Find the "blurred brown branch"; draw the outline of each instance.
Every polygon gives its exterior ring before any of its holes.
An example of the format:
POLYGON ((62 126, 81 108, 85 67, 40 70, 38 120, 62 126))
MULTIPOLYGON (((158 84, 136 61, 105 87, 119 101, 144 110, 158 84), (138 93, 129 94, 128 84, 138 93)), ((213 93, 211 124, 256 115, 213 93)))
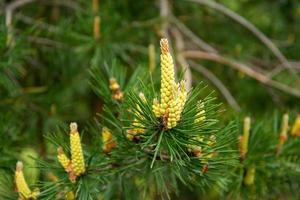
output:
POLYGON ((267 47, 268 47, 281 63, 282 65, 283 66, 289 70, 293 76, 296 76, 295 70, 291 67, 287 59, 271 40, 265 35, 257 28, 251 23, 243 17, 234 12, 227 8, 223 5, 213 1, 209 0, 188 0, 192 2, 193 2, 210 7, 211 8, 220 12, 234 20, 246 28, 251 32, 267 47))
POLYGON ((214 53, 209 53, 201 51, 195 51, 191 50, 193 51, 186 51, 183 53, 186 58, 193 59, 199 59, 208 60, 220 63, 231 67, 234 69, 239 71, 256 80, 264 84, 277 89, 288 94, 293 95, 299 98, 300 98, 300 90, 289 86, 274 80, 270 78, 265 74, 258 72, 254 70, 250 67, 242 63, 237 62, 230 59, 214 53))
POLYGON ((188 91, 191 89, 192 85, 192 76, 191 71, 189 65, 187 61, 183 55, 182 53, 184 50, 184 43, 183 38, 180 31, 177 29, 173 28, 172 31, 173 34, 175 39, 176 45, 176 50, 177 50, 176 54, 176 58, 177 60, 184 72, 184 76, 186 83, 186 87, 188 91))
POLYGON ((218 77, 216 76, 209 70, 200 64, 197 63, 193 61, 189 61, 190 65, 191 63, 191 68, 192 68, 203 75, 204 76, 208 79, 217 87, 220 92, 224 97, 230 106, 236 111, 241 111, 241 109, 237 102, 233 96, 230 92, 218 77))

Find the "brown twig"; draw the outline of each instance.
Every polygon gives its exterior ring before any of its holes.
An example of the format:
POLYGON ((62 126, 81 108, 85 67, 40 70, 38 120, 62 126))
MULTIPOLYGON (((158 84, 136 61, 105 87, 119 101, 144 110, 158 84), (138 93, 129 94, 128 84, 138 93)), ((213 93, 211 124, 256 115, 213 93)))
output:
POLYGON ((44 45, 52 47, 66 49, 70 47, 67 44, 52 40, 52 39, 41 37, 31 36, 29 36, 27 37, 28 41, 38 44, 44 45))
POLYGON ((16 0, 10 3, 6 6, 5 11, 6 19, 5 17, 6 22, 6 26, 9 27, 10 27, 12 23, 13 13, 15 10, 16 9, 20 7, 33 2, 37 0, 16 0))
POLYGON ((160 10, 160 16, 163 21, 161 25, 161 30, 163 38, 164 37, 169 38, 168 36, 169 20, 168 21, 169 17, 169 14, 170 10, 169 5, 170 7, 168 0, 160 0, 160 6, 159 4, 160 10))
POLYGON ((294 70, 290 65, 286 58, 273 42, 257 28, 250 22, 243 17, 232 11, 223 5, 211 0, 188 0, 192 2, 193 2, 210 7, 211 8, 220 12, 234 20, 246 28, 256 36, 264 45, 270 49, 273 54, 274 54, 284 67, 288 69, 293 75, 296 75, 294 70))
POLYGON ((237 62, 214 53, 209 53, 201 51, 185 51, 183 55, 187 58, 196 59, 201 59, 208 60, 220 63, 226 65, 230 66, 234 69, 239 71, 256 80, 264 84, 277 89, 288 94, 295 96, 299 98, 300 98, 300 90, 297 89, 273 80, 266 75, 262 73, 260 73, 254 70, 250 67, 242 63, 237 62))
POLYGON ((7 37, 6 41, 8 46, 10 46, 14 43, 13 34, 13 29, 12 25, 13 17, 13 12, 18 8, 24 5, 34 2, 36 0, 16 0, 8 4, 5 8, 5 23, 7 30, 7 37))
POLYGON ((241 110, 241 109, 237 102, 230 92, 222 82, 210 71, 201 65, 193 61, 189 61, 190 64, 193 69, 199 72, 212 82, 218 89, 220 92, 224 97, 230 106, 236 111, 240 112, 241 110))
POLYGON ((188 63, 184 56, 183 57, 182 53, 184 50, 184 42, 181 34, 179 30, 174 28, 173 30, 172 28, 172 32, 174 36, 176 43, 176 50, 177 50, 176 54, 176 58, 178 62, 181 66, 184 72, 184 76, 186 83, 186 88, 188 92, 191 89, 192 85, 192 76, 190 68, 188 63))
POLYGON ((192 31, 175 17, 173 16, 172 15, 172 20, 181 32, 193 41, 194 44, 198 45, 199 48, 208 52, 217 53, 218 51, 211 46, 198 36, 193 33, 193 31, 192 31))

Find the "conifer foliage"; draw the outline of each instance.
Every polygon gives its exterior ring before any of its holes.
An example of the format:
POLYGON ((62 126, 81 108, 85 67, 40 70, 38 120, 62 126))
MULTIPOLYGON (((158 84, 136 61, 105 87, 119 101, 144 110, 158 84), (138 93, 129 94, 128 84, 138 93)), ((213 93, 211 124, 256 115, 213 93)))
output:
MULTIPOLYGON (((108 2, 100 4, 99 0, 66 2, 52 1, 39 1, 40 5, 26 8, 29 13, 46 13, 47 16, 32 18, 16 12, 19 6, 38 1, 30 0, 6 0, 5 4, 6 24, 0 27, 0 52, 1 56, 0 67, 0 200, 102 200, 119 199, 134 200, 147 199, 300 199, 300 115, 294 111, 270 114, 263 120, 247 112, 233 114, 237 117, 233 121, 218 96, 206 83, 202 83, 196 73, 192 75, 190 65, 197 71, 213 80, 234 110, 240 112, 240 107, 230 92, 214 74, 194 60, 203 59, 223 65, 231 66, 232 70, 239 70, 241 82, 245 81, 245 75, 271 88, 270 93, 277 97, 274 88, 286 94, 299 96, 297 74, 286 82, 285 76, 294 70, 280 51, 267 37, 246 20, 215 1, 193 0, 188 3, 176 2, 172 8, 170 0, 159 0, 160 15, 145 21, 144 15, 153 17, 150 2, 135 1, 132 10, 126 13, 130 1, 108 2), (222 54, 221 50, 201 39, 189 26, 189 18, 208 15, 209 22, 213 9, 236 21, 257 35, 286 68, 267 73, 267 69, 257 71, 222 54), (72 13, 76 15, 60 21, 58 17, 72 13), (132 16, 131 12, 136 14, 142 7, 145 12, 140 16, 132 16), (137 43, 147 39, 148 49, 137 43), (205 6, 202 12, 197 11, 199 5, 205 6), (191 10, 195 13, 191 15, 184 13, 191 10), (127 26, 120 32, 120 26, 127 26), (59 7, 66 9, 63 13, 59 7), (48 71, 49 65, 54 69, 48 71)), ((225 36, 220 32, 216 44, 223 38, 232 39, 230 34, 225 36)), ((237 45, 236 56, 241 56, 241 47, 237 45)), ((236 84, 229 84, 232 90, 239 90, 236 84)), ((259 104, 249 99, 248 104, 259 104)), ((225 71, 215 70, 217 75, 225 71)), ((209 33, 206 37, 216 37, 209 33)), ((221 77, 229 81, 231 77, 221 77)), ((266 53, 265 57, 272 57, 266 53)))
MULTIPOLYGON (((160 90, 156 88, 155 83, 144 83, 136 74, 136 84, 123 92, 116 78, 108 76, 106 84, 92 86, 97 93, 107 95, 103 91, 110 93, 108 102, 115 102, 110 105, 104 105, 104 110, 96 122, 91 124, 87 131, 95 140, 83 146, 76 122, 70 124, 69 143, 66 139, 67 135, 62 133, 54 133, 45 137, 57 147, 57 156, 47 161, 39 160, 39 168, 46 174, 51 175, 51 179, 38 184, 40 192, 31 192, 25 181, 22 171, 23 166, 19 161, 17 165, 16 176, 17 190, 21 198, 28 199, 70 198, 72 195, 76 199, 96 199, 102 196, 114 198, 119 197, 135 198, 137 199, 152 196, 170 197, 171 193, 179 190, 178 184, 183 184, 192 187, 204 187, 217 183, 220 187, 225 188, 223 181, 219 180, 224 171, 236 165, 236 153, 229 148, 235 144, 235 127, 232 123, 221 129, 218 123, 218 106, 214 102, 214 98, 210 95, 204 98, 201 94, 204 88, 202 84, 188 92, 183 81, 176 83, 173 59, 169 51, 167 39, 161 39, 161 73, 160 90), (140 193, 130 194, 130 190, 136 190, 140 193), (117 183, 118 179, 122 184, 117 183), (156 98, 160 95, 160 99, 156 98)), ((93 83, 100 83, 95 75, 93 83)), ((102 67, 99 71, 103 71, 102 67)))

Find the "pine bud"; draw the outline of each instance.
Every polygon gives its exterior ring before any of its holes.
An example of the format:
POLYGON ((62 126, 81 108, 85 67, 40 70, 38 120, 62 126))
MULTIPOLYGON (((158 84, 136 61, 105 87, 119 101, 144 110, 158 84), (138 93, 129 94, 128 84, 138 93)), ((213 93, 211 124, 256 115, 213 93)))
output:
MULTIPOLYGON (((193 155, 197 157, 201 157, 202 155, 202 147, 198 145, 189 145, 188 147, 188 151, 193 153, 193 155)), ((192 137, 191 142, 194 140, 198 142, 202 142, 200 143, 204 142, 204 137, 202 136, 197 136, 193 138, 192 137)))
POLYGON ((122 91, 121 90, 120 86, 115 78, 110 78, 109 81, 109 87, 112 93, 112 98, 115 100, 120 101, 123 99, 123 95, 124 96, 122 91))
POLYGON ((93 0, 92 3, 92 8, 94 13, 97 13, 99 10, 99 0, 93 0))
POLYGON ((247 169, 246 172, 244 179, 244 184, 247 186, 253 185, 255 178, 255 173, 256 169, 254 165, 253 165, 247 169))
POLYGON ((116 147, 116 142, 114 140, 112 135, 110 131, 107 127, 103 127, 102 131, 102 135, 103 147, 102 147, 104 152, 107 153, 111 151, 112 149, 116 147))
MULTIPOLYGON (((145 128, 142 122, 140 121, 144 119, 144 116, 142 115, 142 111, 141 107, 137 104, 136 105, 136 109, 138 109, 134 111, 136 118, 134 119, 132 124, 133 128, 129 130, 127 130, 127 138, 130 140, 134 140, 132 139, 136 138, 136 135, 141 134, 145 132, 145 128)), ((144 93, 140 92, 139 94, 139 98, 141 99, 143 103, 146 103, 147 101, 145 96, 144 93)))
POLYGON ((161 47, 161 107, 162 109, 165 114, 166 110, 170 104, 170 101, 174 98, 173 95, 173 88, 175 84, 175 74, 173 60, 169 50, 168 40, 166 39, 161 39, 160 43, 161 47))
POLYGON ((36 191, 32 192, 28 186, 26 181, 24 177, 23 170, 23 163, 19 161, 18 161, 16 166, 15 177, 15 181, 17 190, 19 194, 20 199, 26 199, 24 200, 31 199, 36 199, 39 193, 40 192, 36 191))
POLYGON ((132 141, 132 140, 136 138, 137 139, 140 137, 136 136, 139 134, 136 129, 129 129, 128 131, 127 129, 127 133, 126 137, 130 140, 132 141))
POLYGON ((140 92, 139 94, 139 98, 145 103, 147 101, 145 96, 144 93, 140 92))
POLYGON ((239 141, 240 157, 243 159, 244 159, 248 151, 249 136, 250 134, 251 121, 250 117, 245 117, 244 119, 243 134, 244 135, 240 136, 239 141))
POLYGON ((206 117, 206 115, 204 107, 204 103, 200 100, 201 101, 198 101, 197 105, 197 109, 196 120, 195 118, 194 123, 203 123, 201 122, 205 121, 206 117))
POLYGON ((180 114, 178 116, 179 119, 178 120, 180 119, 180 115, 182 112, 184 108, 185 102, 186 104, 187 94, 186 85, 184 84, 186 84, 184 80, 182 80, 179 85, 178 93, 178 97, 177 97, 178 99, 180 111, 180 114))
POLYGON ((75 200, 75 198, 76 200, 75 195, 73 191, 68 191, 70 192, 67 192, 65 196, 65 200, 75 200))
POLYGON ((57 181, 58 183, 58 177, 52 172, 47 172, 46 176, 47 178, 48 179, 52 182, 56 183, 57 181))
POLYGON ((69 172, 71 169, 71 160, 67 157, 62 148, 63 147, 59 147, 57 150, 57 156, 58 160, 65 170, 67 172, 69 172))
POLYGON ((77 124, 73 122, 73 123, 70 124, 70 143, 71 151, 72 167, 75 175, 78 176, 84 173, 85 171, 85 166, 84 157, 81 144, 80 137, 77 128, 77 124))
POLYGON ((292 128, 291 135, 297 137, 299 137, 300 135, 300 115, 297 116, 292 128))
POLYGON ((284 144, 287 139, 287 135, 288 136, 287 134, 289 129, 289 123, 288 125, 289 120, 289 116, 288 114, 284 114, 282 118, 281 131, 280 133, 279 144, 281 146, 284 144))
POLYGON ((151 44, 148 46, 148 50, 149 64, 149 68, 150 72, 153 72, 155 70, 156 66, 155 52, 155 48, 153 44, 151 44))
POLYGON ((112 98, 118 101, 121 101, 122 100, 124 95, 123 96, 123 92, 122 92, 119 90, 115 92, 112 97, 114 97, 112 98))
POLYGON ((193 156, 200 157, 202 156, 202 147, 198 146, 194 146, 196 147, 193 147, 192 153, 195 155, 193 156))
POLYGON ((27 180, 27 183, 30 185, 36 183, 37 179, 38 180, 40 173, 40 169, 36 166, 38 165, 37 160, 37 159, 39 156, 36 150, 32 148, 23 148, 21 152, 19 158, 23 163, 23 165, 32 166, 29 168, 24 168, 23 173, 27 175, 27 177, 29 177, 31 178, 27 180))
POLYGON ((101 20, 100 16, 95 16, 94 19, 93 31, 94 37, 95 40, 99 40, 101 36, 101 31, 100 33, 101 25, 101 20))
POLYGON ((120 86, 115 78, 110 78, 109 81, 109 86, 110 90, 115 91, 120 89, 120 86))
POLYGON ((161 96, 161 102, 160 104, 156 98, 153 101, 152 109, 156 117, 162 117, 164 126, 166 129, 170 129, 176 126, 181 117, 182 112, 186 101, 187 96, 187 92, 185 86, 185 82, 181 81, 178 85, 175 81, 175 73, 173 61, 172 57, 169 51, 169 47, 167 39, 161 39, 160 43, 161 47, 161 86, 160 90, 161 96))
POLYGON ((213 133, 209 138, 209 139, 207 143, 208 146, 214 146, 215 145, 217 141, 216 142, 216 137, 213 133))

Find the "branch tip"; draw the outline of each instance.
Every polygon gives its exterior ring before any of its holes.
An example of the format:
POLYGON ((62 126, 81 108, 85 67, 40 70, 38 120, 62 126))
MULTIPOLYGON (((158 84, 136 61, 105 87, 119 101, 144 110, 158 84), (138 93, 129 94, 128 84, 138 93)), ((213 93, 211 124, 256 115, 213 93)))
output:
POLYGON ((20 161, 18 161, 16 165, 16 171, 22 171, 23 169, 23 163, 20 161))
POLYGON ((167 38, 163 38, 160 40, 161 52, 162 54, 166 54, 169 53, 169 46, 167 38))
POLYGON ((78 126, 76 122, 72 122, 71 124, 70 122, 70 129, 71 133, 77 132, 77 130, 78 126))

